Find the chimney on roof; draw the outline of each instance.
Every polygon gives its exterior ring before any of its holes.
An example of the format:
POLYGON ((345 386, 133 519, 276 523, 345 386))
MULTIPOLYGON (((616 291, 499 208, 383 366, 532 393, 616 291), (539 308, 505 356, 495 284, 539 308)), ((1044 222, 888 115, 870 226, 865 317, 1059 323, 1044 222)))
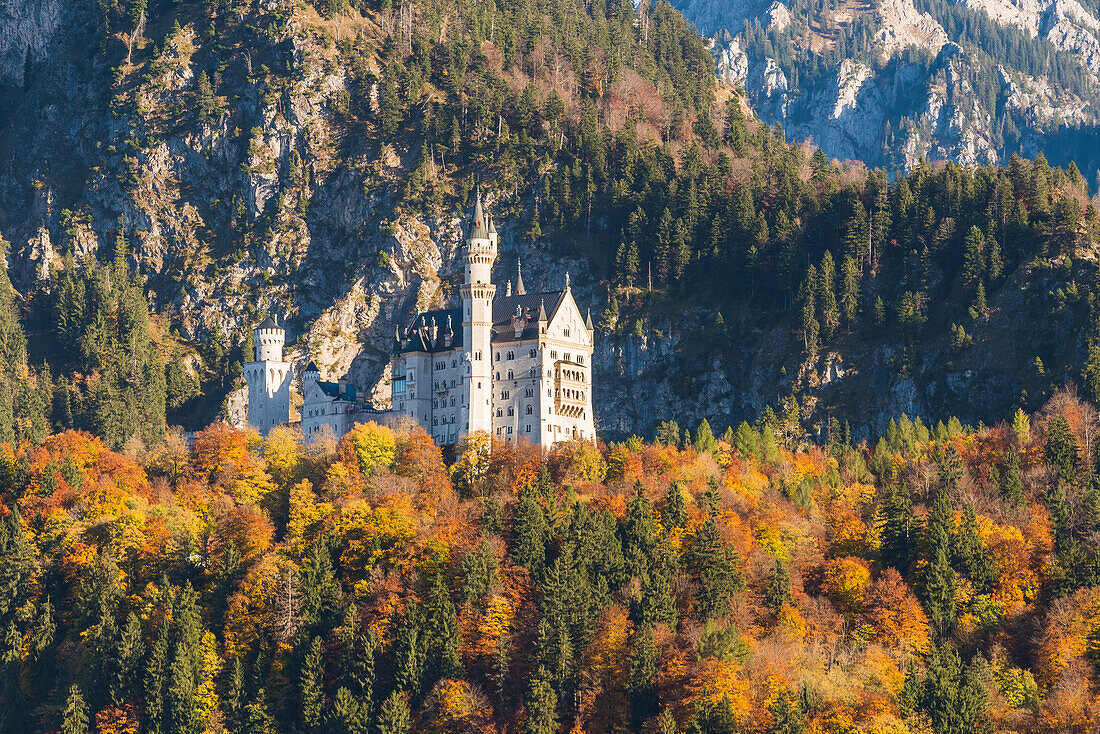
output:
POLYGON ((506 289, 505 296, 508 297, 512 296, 512 283, 509 279, 506 283, 506 289))

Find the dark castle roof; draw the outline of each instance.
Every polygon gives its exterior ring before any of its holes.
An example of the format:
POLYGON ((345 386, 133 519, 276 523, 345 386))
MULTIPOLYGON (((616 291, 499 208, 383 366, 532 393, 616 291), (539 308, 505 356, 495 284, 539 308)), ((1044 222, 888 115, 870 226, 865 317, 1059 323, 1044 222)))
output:
MULTIPOLYGON (((496 296, 493 301, 491 342, 521 341, 538 338, 538 322, 553 315, 564 300, 566 290, 537 293, 529 293, 506 296, 496 296), (515 321, 517 314, 524 322, 519 335, 515 333, 515 321)), ((409 328, 404 331, 403 342, 394 342, 394 353, 415 352, 435 353, 463 347, 462 308, 429 310, 418 315, 409 328), (451 321, 452 334, 449 344, 446 339, 448 316, 451 321), (433 322, 437 327, 433 340, 433 322)))
POLYGON ((430 352, 448 351, 461 346, 463 337, 461 308, 431 310, 421 313, 414 320, 412 324, 404 333, 404 345, 395 342, 394 352, 413 352, 417 351, 430 352), (452 332, 449 345, 446 338, 449 317, 452 332), (435 339, 433 340, 433 323, 435 327, 435 339))
POLYGON ((279 326, 272 316, 268 315, 265 319, 257 328, 258 330, 273 329, 279 329, 283 328, 279 326))

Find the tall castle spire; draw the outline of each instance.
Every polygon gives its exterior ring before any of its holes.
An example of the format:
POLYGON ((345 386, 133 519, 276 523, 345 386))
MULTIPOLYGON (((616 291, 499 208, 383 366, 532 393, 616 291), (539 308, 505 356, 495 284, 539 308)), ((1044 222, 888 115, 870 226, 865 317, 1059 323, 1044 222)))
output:
POLYGON ((522 277, 522 261, 517 259, 517 278, 515 288, 516 295, 525 295, 526 292, 522 277))

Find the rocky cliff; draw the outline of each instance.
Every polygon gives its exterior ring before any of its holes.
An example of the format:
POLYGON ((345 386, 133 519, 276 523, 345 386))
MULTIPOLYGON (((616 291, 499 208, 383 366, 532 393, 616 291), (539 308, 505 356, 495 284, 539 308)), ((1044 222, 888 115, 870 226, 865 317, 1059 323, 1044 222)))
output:
POLYGON ((1087 175, 1098 167, 1094 147, 1100 89, 1097 85, 1100 23, 1094 11, 1072 1, 1014 2, 995 0, 968 0, 957 5, 936 0, 877 0, 867 3, 712 2, 708 0, 683 0, 673 3, 713 41, 719 77, 742 86, 763 120, 780 124, 797 140, 811 140, 832 157, 892 168, 911 166, 921 157, 967 163, 1000 162, 1014 151, 1031 158, 1041 151, 1063 166, 1072 158, 1087 175))

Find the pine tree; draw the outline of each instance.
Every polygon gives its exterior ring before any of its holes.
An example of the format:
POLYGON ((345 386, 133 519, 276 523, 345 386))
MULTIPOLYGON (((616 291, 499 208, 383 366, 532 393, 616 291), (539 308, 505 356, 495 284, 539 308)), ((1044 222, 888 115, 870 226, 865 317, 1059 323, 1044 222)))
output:
POLYGON ((212 120, 216 110, 216 102, 212 85, 210 79, 205 70, 200 73, 196 84, 195 101, 195 107, 198 112, 198 119, 201 124, 206 124, 212 120))
POLYGON ((635 635, 631 652, 627 687, 630 698, 634 731, 642 731, 644 724, 656 713, 658 706, 656 683, 657 665, 657 651, 651 627, 647 625, 639 629, 635 635))
POLYGON ((987 696, 984 688, 974 671, 963 667, 957 652, 947 645, 934 649, 929 663, 927 675, 920 695, 919 706, 928 716, 933 730, 940 734, 972 734, 991 731, 992 722, 989 718, 987 696))
POLYGON ((1047 465, 1054 471, 1058 481, 1067 482, 1073 482, 1076 477, 1076 470, 1078 459, 1078 445, 1077 440, 1067 420, 1063 415, 1058 414, 1049 422, 1044 448, 1044 454, 1047 465))
POLYGON ((652 565, 656 540, 656 523, 654 518, 652 504, 647 497, 644 485, 639 479, 635 484, 633 493, 627 507, 627 514, 622 527, 623 539, 623 553, 629 575, 644 580, 652 565))
POLYGON ((971 581, 978 593, 990 593, 996 580, 997 571, 985 543, 980 536, 973 505, 967 503, 955 546, 960 569, 971 581))
POLYGON ((525 566, 537 575, 541 571, 545 563, 547 527, 546 517, 534 491, 526 486, 521 492, 513 523, 513 541, 511 547, 511 553, 517 565, 525 566))
POLYGON ((1001 477, 1000 488, 1001 495, 1012 507, 1017 508, 1024 506, 1026 501, 1020 472, 1018 451, 1015 446, 1010 446, 1005 452, 1004 467, 1001 477))
POLYGON ((396 690, 383 703, 379 715, 379 721, 378 730, 379 734, 409 734, 411 730, 411 715, 407 698, 396 690))
POLYGON ((169 636, 169 620, 164 619, 147 661, 144 683, 144 696, 146 719, 149 732, 157 734, 166 730, 163 721, 165 694, 168 672, 169 636))
POLYGON ((890 483, 886 489, 886 495, 881 508, 882 521, 881 540, 881 558, 884 566, 895 568, 903 576, 907 576, 912 562, 912 547, 915 539, 914 522, 909 493, 895 481, 890 483))
POLYGON ((835 265, 831 251, 826 250, 823 256, 818 273, 818 281, 816 290, 819 298, 819 311, 823 334, 826 341, 831 339, 840 322, 840 312, 838 307, 835 287, 836 275, 835 265))
POLYGON ((63 712, 60 730, 61 734, 87 734, 89 725, 89 719, 87 707, 78 685, 74 684, 70 688, 63 712))
POLYGON ((715 516, 711 514, 698 529, 688 554, 688 569, 699 588, 695 594, 695 611, 699 620, 706 620, 723 612, 734 592, 743 589, 744 580, 737 551, 723 541, 715 516))
POLYGON ((430 678, 425 684, 424 689, 428 691, 438 678, 460 678, 464 673, 458 651, 459 645, 457 620, 455 614, 455 609, 446 586, 442 573, 435 573, 424 606, 424 645, 426 652, 424 671, 430 678))
POLYGON ((763 596, 764 605, 774 613, 778 613, 784 605, 793 604, 790 576, 785 563, 776 557, 774 569, 767 579, 765 585, 763 596))
POLYGON ((312 642, 304 658, 299 676, 299 694, 301 717, 303 731, 310 732, 315 732, 319 730, 323 708, 323 692, 322 687, 323 677, 322 643, 320 637, 315 637, 312 642))
MULTIPOLYGON (((368 719, 370 711, 365 711, 359 700, 345 687, 341 686, 337 690, 333 700, 330 716, 331 730, 349 734, 368 734, 369 730, 368 719)), ((384 719, 379 720, 379 732, 386 732, 384 719)), ((387 700, 382 709, 382 716, 385 716, 387 700)), ((396 691, 392 696, 397 696, 396 691)))
POLYGON ((798 702, 788 689, 782 688, 768 707, 772 717, 772 725, 769 730, 769 734, 801 734, 804 729, 804 715, 798 702))
POLYGON ((544 668, 540 668, 532 678, 526 697, 527 715, 523 730, 525 734, 556 734, 558 728, 557 705, 557 697, 551 684, 548 672, 544 668))
POLYGON ((666 528, 683 528, 687 521, 686 506, 682 489, 679 483, 673 480, 670 484, 660 507, 661 523, 666 528))
POLYGON ((694 447, 697 452, 702 453, 711 453, 717 449, 717 442, 708 421, 704 418, 698 426, 694 440, 694 447))
POLYGON ((924 597, 925 605, 934 628, 943 634, 955 623, 956 615, 954 603, 955 577, 950 564, 952 513, 948 502, 946 489, 941 485, 936 491, 926 533, 926 551, 928 563, 924 579, 924 597))

